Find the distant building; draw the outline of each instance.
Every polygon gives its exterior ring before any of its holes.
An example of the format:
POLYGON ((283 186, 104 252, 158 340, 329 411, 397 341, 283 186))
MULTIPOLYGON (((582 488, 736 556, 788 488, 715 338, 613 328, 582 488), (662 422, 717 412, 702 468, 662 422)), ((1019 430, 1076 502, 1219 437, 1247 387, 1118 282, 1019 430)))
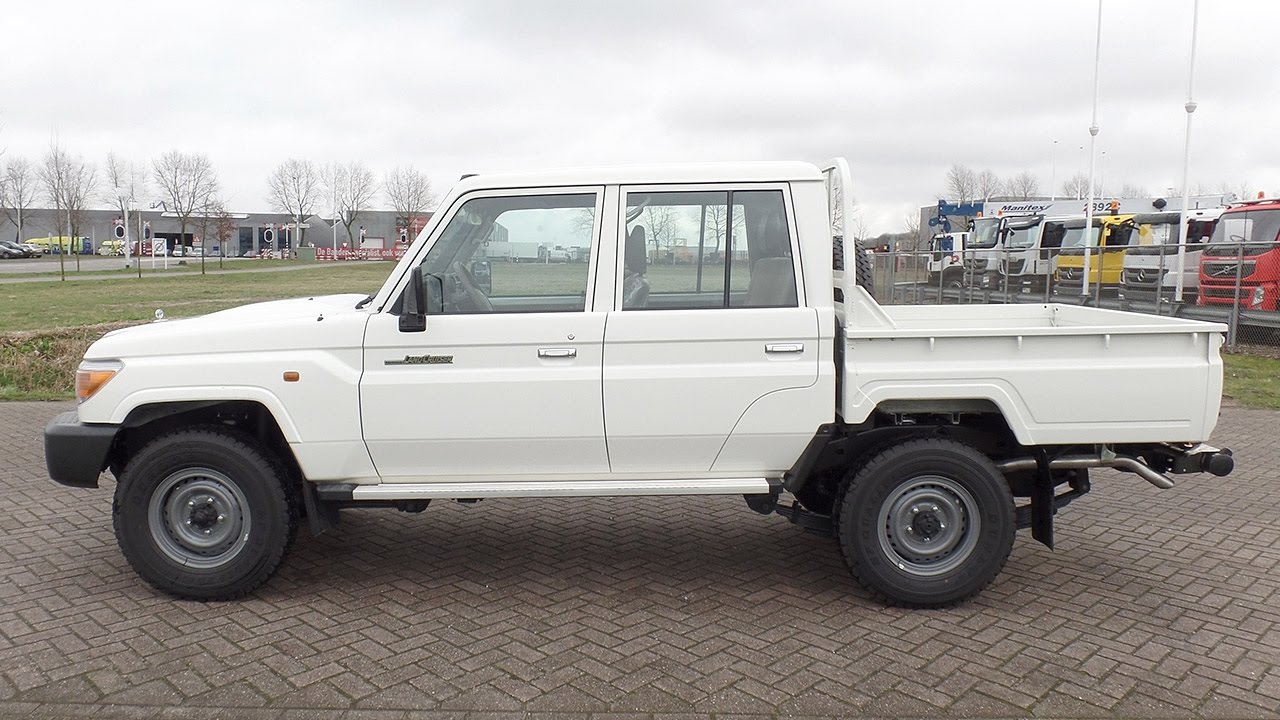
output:
MULTIPOLYGON (((341 222, 334 231, 331 221, 315 214, 305 219, 301 237, 296 236, 291 226, 295 219, 290 215, 279 213, 229 213, 235 227, 226 242, 227 248, 222 248, 216 236, 216 220, 212 218, 192 217, 183 236, 178 218, 162 209, 148 210, 129 213, 129 238, 137 241, 139 216, 154 238, 164 239, 168 246, 200 247, 210 254, 215 248, 225 255, 257 254, 267 247, 263 232, 272 227, 275 237, 272 250, 281 251, 307 244, 325 248, 335 244, 339 247, 391 247, 399 238, 404 222, 393 210, 372 210, 361 212, 352 226, 350 237, 341 222)), ((65 221, 56 210, 42 208, 25 210, 21 238, 14 223, 0 216, 0 239, 27 239, 62 235, 65 231, 65 221)), ((85 221, 78 231, 81 236, 89 239, 95 252, 105 240, 114 240, 114 229, 120 214, 118 210, 89 210, 84 213, 85 221)), ((419 230, 423 222, 421 216, 414 224, 419 230)), ((415 234, 411 229, 408 239, 412 240, 415 234)))

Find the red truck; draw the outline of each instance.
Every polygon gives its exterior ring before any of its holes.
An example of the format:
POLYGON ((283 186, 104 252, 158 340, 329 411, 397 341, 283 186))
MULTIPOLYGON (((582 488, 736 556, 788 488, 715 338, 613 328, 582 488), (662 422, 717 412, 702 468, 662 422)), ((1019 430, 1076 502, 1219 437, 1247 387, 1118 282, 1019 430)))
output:
POLYGON ((1253 310, 1280 311, 1280 197, 1236 203, 1223 212, 1201 259, 1198 304, 1202 306, 1233 305, 1238 301, 1241 308, 1253 310))

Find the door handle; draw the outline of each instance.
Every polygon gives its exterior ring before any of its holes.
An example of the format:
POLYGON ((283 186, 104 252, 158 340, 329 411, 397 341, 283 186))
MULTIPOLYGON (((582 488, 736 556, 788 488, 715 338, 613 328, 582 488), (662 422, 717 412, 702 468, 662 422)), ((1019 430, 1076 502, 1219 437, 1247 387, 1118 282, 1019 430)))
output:
POLYGON ((575 358, 577 354, 576 348, 540 348, 537 355, 541 358, 575 358))
POLYGON ((765 344, 765 351, 772 354, 785 353, 798 353, 803 352, 805 346, 801 343, 781 343, 779 344, 765 344))

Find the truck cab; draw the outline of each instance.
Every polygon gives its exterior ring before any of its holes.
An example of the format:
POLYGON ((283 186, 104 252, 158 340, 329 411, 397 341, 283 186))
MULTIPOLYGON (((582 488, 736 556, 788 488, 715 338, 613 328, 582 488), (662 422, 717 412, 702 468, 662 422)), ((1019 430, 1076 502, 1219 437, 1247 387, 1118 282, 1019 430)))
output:
POLYGON ((1004 218, 998 217, 978 217, 971 221, 967 247, 962 254, 962 262, 965 273, 965 284, 969 287, 988 287, 996 279, 1004 240, 1004 218))
POLYGON ((1260 199, 1236 204, 1223 211, 1203 252, 1199 268, 1199 286, 1198 304, 1204 306, 1238 305, 1242 309, 1280 311, 1280 199, 1260 199))
MULTIPOLYGON (((1090 287, 1097 287, 1101 290, 1114 292, 1118 290, 1122 276, 1124 257, 1131 244, 1135 242, 1132 214, 1094 216, 1095 229, 1087 239, 1083 233, 1071 236, 1069 244, 1065 239, 1057 261, 1055 294, 1064 295, 1078 294, 1082 289, 1085 279, 1085 254, 1089 254, 1089 267, 1088 276, 1090 287)), ((1080 218, 1080 229, 1084 228, 1084 218, 1080 218)))
POLYGON ((999 269, 1009 288, 1014 291, 1034 291, 1046 289, 1057 268, 1057 258, 1068 233, 1068 225, 1078 219, 1078 235, 1083 235, 1083 218, 1055 217, 1034 216, 1026 221, 1026 227, 1013 232, 1005 242, 1006 250, 999 269))
MULTIPOLYGON (((1180 225, 1182 215, 1178 212, 1135 214, 1134 221, 1137 244, 1129 248, 1124 257, 1121 293, 1123 299, 1152 302, 1158 300, 1172 300, 1176 292, 1178 273, 1178 252, 1181 241, 1180 225)), ((1193 294, 1198 290, 1201 254, 1223 209, 1217 208, 1187 210, 1187 245, 1184 252, 1183 287, 1193 294)))
POLYGON ((928 280, 930 285, 939 286, 962 287, 964 277, 964 268, 962 260, 965 253, 970 232, 949 232, 936 234, 929 241, 929 258, 927 262, 928 280))

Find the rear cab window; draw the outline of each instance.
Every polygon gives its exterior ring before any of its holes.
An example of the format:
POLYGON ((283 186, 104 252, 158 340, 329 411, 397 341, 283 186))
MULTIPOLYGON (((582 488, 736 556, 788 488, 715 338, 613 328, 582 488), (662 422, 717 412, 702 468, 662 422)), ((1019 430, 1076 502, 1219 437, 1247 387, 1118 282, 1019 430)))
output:
POLYGON ((624 188, 624 215, 618 265, 618 307, 625 311, 798 307, 800 300, 794 227, 785 187, 707 187, 687 190, 624 188))

